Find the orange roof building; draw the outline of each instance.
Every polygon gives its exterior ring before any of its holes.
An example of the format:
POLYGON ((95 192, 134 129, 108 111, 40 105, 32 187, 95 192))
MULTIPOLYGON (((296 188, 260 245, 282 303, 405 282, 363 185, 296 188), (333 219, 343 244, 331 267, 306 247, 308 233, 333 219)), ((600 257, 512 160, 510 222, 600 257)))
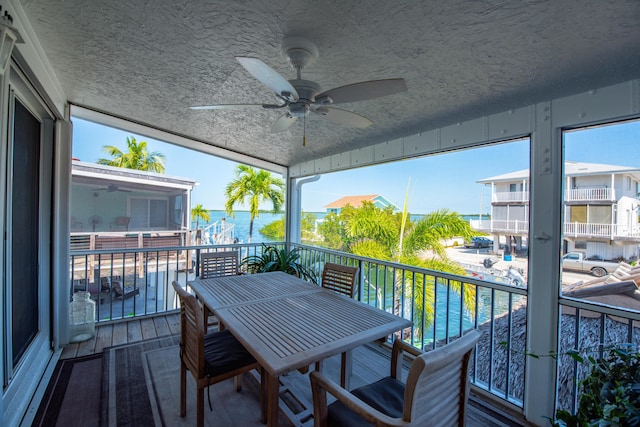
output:
POLYGON ((362 206, 363 202, 367 201, 372 203, 376 206, 383 209, 391 205, 395 211, 399 208, 382 195, 374 194, 372 195, 345 196, 324 206, 327 213, 339 213, 343 207, 349 205, 355 208, 358 208, 362 206))

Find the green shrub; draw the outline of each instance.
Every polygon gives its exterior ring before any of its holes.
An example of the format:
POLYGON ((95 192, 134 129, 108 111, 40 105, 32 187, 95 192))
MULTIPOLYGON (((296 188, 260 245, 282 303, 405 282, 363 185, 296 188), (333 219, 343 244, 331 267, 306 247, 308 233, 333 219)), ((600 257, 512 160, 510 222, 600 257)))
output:
POLYGON ((592 371, 581 383, 579 406, 575 415, 565 410, 556 411, 556 419, 552 422, 552 426, 571 427, 589 427, 640 426, 640 353, 630 348, 616 348, 606 351, 605 356, 599 360, 589 356, 588 360, 592 365, 592 371))

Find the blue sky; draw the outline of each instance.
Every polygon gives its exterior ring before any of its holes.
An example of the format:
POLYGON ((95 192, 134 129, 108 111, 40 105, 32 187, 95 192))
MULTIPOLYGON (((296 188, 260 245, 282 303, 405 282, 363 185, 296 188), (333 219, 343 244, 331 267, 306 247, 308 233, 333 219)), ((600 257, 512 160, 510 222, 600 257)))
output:
MULTIPOLYGON (((309 212, 324 212, 324 206, 341 197, 349 195, 381 194, 401 208, 409 185, 409 210, 413 213, 425 213, 442 208, 447 208, 463 214, 475 214, 482 208, 482 213, 488 213, 490 204, 490 189, 475 182, 481 179, 529 167, 529 140, 522 140, 463 151, 449 153, 324 175, 320 180, 303 186, 302 209, 309 212)), ((195 179, 200 183, 192 193, 193 205, 200 203, 207 209, 224 209, 224 186, 233 179, 236 163, 116 129, 73 118, 73 157, 88 162, 96 162, 98 158, 107 157, 102 151, 103 145, 114 145, 125 151, 127 136, 133 136, 139 141, 147 141, 150 150, 166 154, 166 174, 195 179)), ((566 160, 640 167, 640 121, 601 127, 567 133, 565 137, 566 160)))

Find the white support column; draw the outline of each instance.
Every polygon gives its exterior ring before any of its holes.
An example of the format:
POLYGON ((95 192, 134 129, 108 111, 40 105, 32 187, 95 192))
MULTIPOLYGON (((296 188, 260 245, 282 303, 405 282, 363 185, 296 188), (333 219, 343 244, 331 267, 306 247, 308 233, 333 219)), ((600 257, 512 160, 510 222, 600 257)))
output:
POLYGON ((613 241, 617 233, 616 234, 616 229, 617 225, 615 225, 619 223, 617 216, 618 218, 617 205, 612 203, 611 207, 611 211, 610 216, 611 216, 610 225, 610 234, 609 238, 613 241))
POLYGON ((285 182, 287 183, 286 188, 285 228, 285 242, 289 243, 294 242, 300 242, 300 226, 299 226, 301 215, 301 199, 299 190, 296 187, 296 178, 288 178, 285 182))
MULTIPOLYGON (((615 176, 612 172, 611 177, 611 193, 610 191, 611 196, 611 200, 615 200, 616 199, 615 190, 615 176)), ((625 193, 620 193, 623 194, 625 193)))
POLYGON ((54 159, 55 167, 58 172, 54 176, 54 185, 53 212, 54 222, 53 227, 52 270, 52 277, 56 285, 52 286, 53 332, 52 340, 55 349, 60 348, 69 342, 68 330, 70 281, 68 264, 70 255, 69 226, 71 183, 72 124, 69 120, 57 120, 55 128, 55 144, 54 159))
POLYGON ((285 237, 285 242, 294 242, 299 243, 301 239, 301 230, 300 225, 301 221, 302 209, 301 205, 302 201, 302 193, 301 195, 302 186, 307 183, 319 180, 321 176, 320 175, 316 175, 305 178, 291 178, 287 180, 287 205, 286 214, 285 237))
MULTIPOLYGON (((527 324, 528 324, 526 350, 543 355, 557 350, 558 332, 558 308, 561 232, 560 220, 561 211, 562 165, 561 161, 562 151, 560 130, 553 127, 551 116, 551 103, 541 103, 536 106, 535 130, 531 142, 531 164, 530 243, 527 324)), ((548 420, 544 417, 553 417, 555 397, 556 369, 556 361, 549 357, 534 358, 527 356, 526 361, 524 405, 526 419, 537 425, 548 425, 548 420)))

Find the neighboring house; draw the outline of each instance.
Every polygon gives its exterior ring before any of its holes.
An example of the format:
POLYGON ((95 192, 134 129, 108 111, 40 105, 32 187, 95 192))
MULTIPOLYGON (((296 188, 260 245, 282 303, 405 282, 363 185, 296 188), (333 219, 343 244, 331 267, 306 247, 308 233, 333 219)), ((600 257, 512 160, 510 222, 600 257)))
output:
POLYGON ((72 165, 71 194, 71 234, 78 233, 131 232, 184 230, 189 229, 191 193, 197 182, 191 179, 150 172, 94 164, 73 160, 72 165))
POLYGON ((373 195, 346 196, 341 198, 324 206, 327 213, 334 213, 339 214, 342 208, 349 205, 355 208, 360 208, 365 201, 373 203, 377 207, 383 209, 389 206, 392 206, 394 210, 398 210, 397 206, 395 205, 383 196, 375 194, 373 195))
MULTIPOLYGON (((569 161, 565 162, 563 252, 577 250, 585 252, 587 256, 598 256, 604 259, 611 259, 622 257, 626 259, 637 257, 640 240, 638 185, 640 181, 640 169, 628 167, 602 164, 583 163, 569 161)), ((520 248, 527 239, 529 227, 529 169, 483 179, 476 182, 491 186, 492 199, 490 220, 471 220, 473 229, 494 235, 495 250, 500 242, 508 242, 512 236, 520 248)))

